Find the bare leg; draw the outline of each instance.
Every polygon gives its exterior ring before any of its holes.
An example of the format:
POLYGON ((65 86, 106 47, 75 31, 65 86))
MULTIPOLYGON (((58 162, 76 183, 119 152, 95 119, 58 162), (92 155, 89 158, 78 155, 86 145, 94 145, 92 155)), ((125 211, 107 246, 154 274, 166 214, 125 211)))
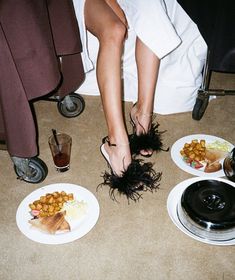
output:
POLYGON ((142 113, 146 113, 150 114, 153 110, 153 105, 155 89, 157 80, 160 61, 156 55, 137 37, 136 44, 136 59, 138 74, 138 108, 141 109, 142 113))
POLYGON ((97 37, 99 41, 99 51, 97 61, 97 78, 102 100, 103 107, 108 129, 108 135, 110 142, 117 145, 115 147, 105 144, 105 150, 109 155, 112 169, 118 176, 131 162, 131 158, 130 149, 128 143, 128 138, 123 118, 121 86, 121 59, 126 31, 126 26, 120 18, 122 14, 122 10, 120 9, 118 17, 115 11, 117 7, 112 8, 112 1, 108 1, 108 5, 105 0, 86 0, 85 9, 85 19, 87 29, 97 37))
MULTIPOLYGON (((153 110, 154 96, 156 84, 157 81, 160 62, 159 58, 137 37, 136 44, 136 58, 138 77, 138 101, 136 105, 132 109, 131 114, 136 126, 136 131, 137 135, 143 133, 147 133, 151 125, 152 115, 153 110)), ((151 154, 151 151, 142 151, 141 154, 151 154)))

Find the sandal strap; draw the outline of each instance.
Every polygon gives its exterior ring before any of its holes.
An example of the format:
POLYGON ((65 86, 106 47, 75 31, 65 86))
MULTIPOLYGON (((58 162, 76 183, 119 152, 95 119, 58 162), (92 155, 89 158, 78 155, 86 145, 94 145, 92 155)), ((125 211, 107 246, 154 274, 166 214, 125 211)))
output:
POLYGON ((102 141, 103 145, 104 143, 108 143, 109 146, 129 146, 129 142, 125 144, 124 143, 120 143, 116 144, 115 143, 111 143, 108 136, 107 136, 103 138, 102 141))
MULTIPOLYGON (((152 117, 153 116, 153 112, 149 114, 148 113, 144 113, 140 112, 137 114, 140 116, 152 117)), ((137 102, 133 104, 132 109, 137 106, 137 102)))
POLYGON ((153 113, 148 114, 142 113, 140 113, 139 116, 141 116, 152 117, 153 115, 153 113))
MULTIPOLYGON (((133 119, 131 112, 130 114, 131 122, 134 129, 134 132, 136 132, 136 126, 135 121, 137 122, 139 126, 143 129, 144 134, 146 134, 149 132, 145 130, 143 126, 139 120, 139 117, 142 116, 148 117, 151 118, 150 124, 149 125, 149 129, 147 130, 151 129, 151 128, 153 124, 152 125, 153 117, 153 113, 148 114, 146 113, 140 113, 142 112, 138 113, 138 116, 135 116, 135 120, 134 122, 134 117, 133 119)), ((135 103, 132 108, 134 108, 136 105, 136 103, 135 103)))

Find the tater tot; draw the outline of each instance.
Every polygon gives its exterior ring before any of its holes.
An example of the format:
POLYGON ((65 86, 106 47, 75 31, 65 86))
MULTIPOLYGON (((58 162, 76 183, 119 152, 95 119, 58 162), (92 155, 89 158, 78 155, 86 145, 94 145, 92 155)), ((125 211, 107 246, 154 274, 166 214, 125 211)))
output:
POLYGON ((68 193, 69 200, 73 200, 74 198, 73 194, 71 192, 69 195, 68 193))
POLYGON ((185 143, 183 149, 180 150, 180 154, 184 157, 187 157, 192 160, 202 161, 206 159, 205 158, 206 143, 204 139, 201 139, 200 141, 196 139, 194 139, 190 142, 192 143, 185 143))
POLYGON ((46 204, 44 204, 42 208, 43 211, 47 211, 49 206, 46 204))
POLYGON ((52 197, 50 197, 48 201, 49 204, 52 204, 54 202, 54 198, 52 197))
POLYGON ((63 199, 64 199, 65 203, 66 202, 69 200, 68 196, 65 195, 63 199))
POLYGON ((31 210, 35 210, 36 208, 36 206, 32 203, 33 204, 29 204, 29 206, 31 210))
POLYGON ((41 196, 39 200, 35 200, 34 202, 29 204, 29 208, 32 210, 39 210, 39 217, 45 217, 53 215, 60 211, 62 208, 64 203, 69 200, 73 200, 74 199, 74 195, 71 193, 68 194, 64 191, 59 192, 57 191, 58 192, 48 193, 43 196, 41 196))
POLYGON ((38 203, 36 206, 36 210, 41 210, 42 208, 42 204, 38 203))

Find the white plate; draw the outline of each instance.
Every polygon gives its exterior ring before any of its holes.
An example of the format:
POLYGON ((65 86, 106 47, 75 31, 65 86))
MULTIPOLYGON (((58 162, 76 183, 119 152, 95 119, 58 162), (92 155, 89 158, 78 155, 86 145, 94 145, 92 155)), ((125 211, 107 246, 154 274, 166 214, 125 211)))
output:
POLYGON ((225 140, 221 138, 214 136, 202 134, 196 134, 192 135, 186 136, 176 141, 173 145, 171 149, 171 155, 172 159, 177 166, 181 169, 193 175, 199 176, 214 177, 221 177, 225 176, 223 169, 220 170, 216 172, 208 173, 204 172, 203 170, 199 170, 194 168, 190 166, 184 161, 183 160, 180 151, 184 146, 185 143, 191 143, 192 140, 196 139, 200 140, 205 139, 206 143, 207 144, 211 143, 217 140, 221 142, 227 142, 231 147, 230 151, 231 150, 232 150, 233 146, 232 144, 225 140))
MULTIPOLYGON (((173 188, 170 193, 167 200, 167 207, 168 213, 171 219, 176 226, 183 232, 187 235, 195 239, 204 243, 215 245, 235 245, 235 239, 226 241, 213 241, 201 238, 186 229, 181 223, 178 217, 177 212, 177 206, 179 202, 180 204, 181 198, 181 197, 185 189, 190 185, 196 182, 203 180, 205 180, 205 178, 201 177, 202 178, 197 177, 195 178, 188 179, 180 183, 173 188)), ((207 180, 209 179, 224 182, 231 185, 231 186, 235 187, 235 183, 232 182, 225 179, 220 178, 208 177, 207 180)))
POLYGON ((91 192, 84 188, 80 186, 72 184, 64 183, 58 183, 45 186, 34 191, 27 196, 20 204, 17 210, 16 219, 17 225, 21 232, 30 239, 37 242, 45 244, 62 244, 70 242, 80 238, 89 232, 95 225, 98 219, 99 215, 99 206, 98 202, 96 198, 91 192), (38 199, 43 195, 54 192, 55 191, 64 191, 67 193, 73 193, 75 199, 80 201, 82 200, 87 203, 88 207, 86 215, 82 218, 70 232, 60 233, 52 235, 42 232, 35 228, 31 226, 28 222, 32 217, 30 211, 29 204, 38 199))

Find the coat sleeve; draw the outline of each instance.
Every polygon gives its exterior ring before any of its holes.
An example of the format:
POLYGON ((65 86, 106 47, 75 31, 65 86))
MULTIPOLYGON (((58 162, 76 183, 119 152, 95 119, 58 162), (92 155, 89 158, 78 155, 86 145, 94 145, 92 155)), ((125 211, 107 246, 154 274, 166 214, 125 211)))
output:
POLYGON ((78 88, 82 81, 84 76, 80 55, 81 47, 78 27, 74 17, 74 12, 71 0, 60 0, 56 1, 44 0, 1 0, 0 5, 0 74, 1 78, 0 83, 0 99, 1 113, 0 120, 2 123, 0 129, 4 128, 4 132, 0 131, 0 136, 5 138, 10 155, 21 157, 34 157, 37 153, 36 132, 34 120, 30 107, 29 101, 47 94, 51 92, 61 84, 60 91, 62 91, 62 95, 69 92, 73 88, 78 88), (58 57, 63 54, 62 64, 59 68, 58 57), (73 75, 67 74, 68 70, 73 71, 73 75))

